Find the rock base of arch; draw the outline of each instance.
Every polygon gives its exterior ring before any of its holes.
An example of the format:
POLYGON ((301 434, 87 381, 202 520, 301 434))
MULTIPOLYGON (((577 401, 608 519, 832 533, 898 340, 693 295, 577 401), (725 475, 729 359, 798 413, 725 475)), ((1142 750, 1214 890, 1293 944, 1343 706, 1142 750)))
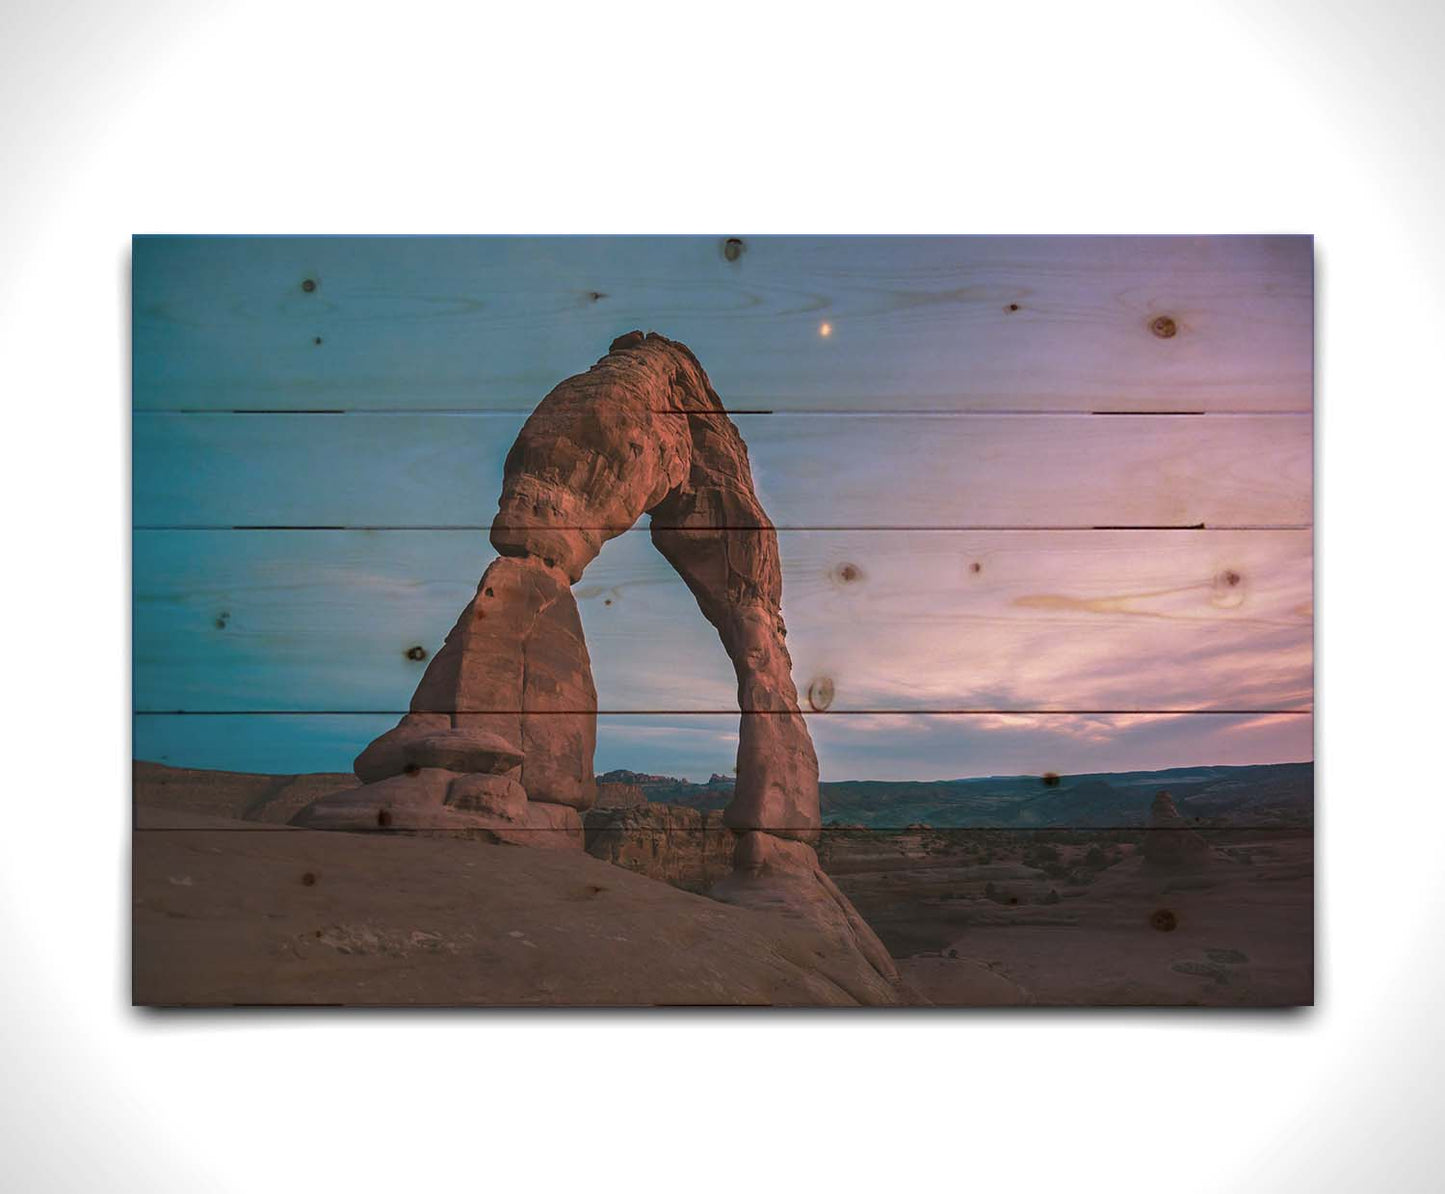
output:
POLYGON ((857 950, 884 979, 894 984, 900 979, 891 956, 861 915, 822 868, 811 845, 757 830, 740 833, 735 851, 733 873, 715 885, 708 894, 722 902, 808 921, 828 938, 857 950))
POLYGON ((492 841, 539 848, 581 850, 585 841, 580 813, 568 806, 529 800, 516 781, 500 776, 452 771, 439 768, 422 768, 322 798, 300 811, 290 823, 305 828, 359 832, 470 835, 492 841))

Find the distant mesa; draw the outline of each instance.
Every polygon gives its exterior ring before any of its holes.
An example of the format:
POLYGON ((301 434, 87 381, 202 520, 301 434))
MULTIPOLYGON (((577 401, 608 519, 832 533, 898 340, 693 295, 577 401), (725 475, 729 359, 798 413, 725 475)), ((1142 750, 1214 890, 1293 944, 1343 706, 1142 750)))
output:
POLYGON ((648 803, 647 795, 638 784, 631 782, 609 782, 599 777, 597 784, 597 794, 593 809, 598 810, 608 810, 634 807, 648 803))
POLYGON ((636 772, 623 769, 616 769, 597 776, 597 783, 604 783, 634 785, 657 784, 665 784, 674 785, 686 782, 675 777, 636 772))
MULTIPOLYGON (((1309 762, 1241 766, 1218 765, 1065 777, 1057 787, 1041 788, 1036 774, 943 780, 839 780, 820 783, 821 809, 829 822, 883 830, 923 822, 937 829, 1146 829, 1154 794, 1167 787, 1187 827, 1216 829, 1271 828, 1308 829, 1312 826, 1313 766, 1309 762)), ((635 782, 649 801, 709 810, 724 809, 730 794, 731 777, 714 775, 707 783, 694 783, 678 777, 618 770, 599 777, 599 782, 635 782)))
POLYGON ((598 785, 610 784, 636 786, 644 790, 644 798, 655 802, 691 804, 695 807, 724 807, 717 800, 726 801, 736 786, 736 777, 731 774, 712 773, 706 782, 699 784, 680 777, 616 769, 597 776, 598 785), (682 800, 673 800, 673 795, 682 796, 682 800))

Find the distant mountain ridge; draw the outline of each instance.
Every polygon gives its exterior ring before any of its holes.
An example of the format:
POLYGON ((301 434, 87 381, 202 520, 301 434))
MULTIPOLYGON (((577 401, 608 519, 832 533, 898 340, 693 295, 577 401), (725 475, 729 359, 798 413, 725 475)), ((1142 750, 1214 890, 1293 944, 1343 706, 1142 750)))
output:
MULTIPOLYGON (((1150 805, 1157 790, 1168 789, 1184 818, 1204 826, 1309 827, 1313 820, 1313 762, 1236 766, 1211 766, 1050 777, 1010 776, 931 781, 843 781, 820 784, 824 821, 895 829, 920 823, 939 828, 1135 827, 1147 825, 1150 805)), ((708 783, 615 770, 598 777, 599 781, 638 784, 651 802, 684 805, 703 810, 724 808, 733 794, 731 777, 713 775, 708 783)))

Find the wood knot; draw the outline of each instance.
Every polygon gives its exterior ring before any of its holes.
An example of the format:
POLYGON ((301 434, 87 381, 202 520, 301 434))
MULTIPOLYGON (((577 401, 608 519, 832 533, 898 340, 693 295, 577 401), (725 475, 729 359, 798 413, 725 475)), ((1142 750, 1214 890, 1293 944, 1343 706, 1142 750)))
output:
POLYGON ((745 251, 745 244, 741 238, 732 237, 724 240, 722 244, 722 253, 725 260, 732 262, 738 261, 745 251))
POLYGON ((1220 608, 1232 608, 1241 605, 1245 599, 1245 591, 1244 578, 1240 572, 1230 567, 1216 574, 1212 582, 1211 603, 1220 608))
POLYGON ((1152 320, 1149 326, 1151 333, 1159 338, 1164 339, 1172 338, 1177 334, 1178 328, 1174 319, 1168 316, 1161 315, 1152 320))
POLYGON ((405 656, 408 660, 415 661, 421 661, 427 658, 427 653, 425 648, 419 645, 413 645, 405 651, 405 656))
POLYGON ((970 573, 975 574, 979 574, 982 570, 981 562, 975 561, 970 564, 969 569, 970 573))
POLYGON ((221 611, 217 616, 215 620, 215 625, 217 629, 223 630, 227 628, 231 616, 229 611, 221 611))
POLYGON ((1012 313, 1016 312, 1021 309, 1019 304, 1015 302, 1006 305, 1005 312, 1012 313))
POLYGON ((309 871, 302 874, 301 879, 301 883, 306 886, 314 886, 317 881, 317 877, 315 873, 309 871))
POLYGON ((306 293, 313 293, 317 288, 317 283, 315 279, 308 277, 301 282, 301 289, 306 293))
POLYGON ((614 352, 638 346, 644 343, 646 336, 641 330, 633 330, 616 338, 609 347, 609 352, 614 352))
POLYGON ((1160 932, 1172 932, 1178 927, 1178 918, 1175 912, 1166 908, 1160 908, 1151 913, 1149 920, 1151 927, 1160 932))
POLYGON ((850 584, 862 579, 864 574, 862 568, 851 562, 845 562, 838 565, 833 571, 834 579, 843 584, 850 584))
POLYGON ((829 677, 820 677, 809 684, 807 691, 807 699, 810 706, 814 711, 822 712, 830 708, 834 700, 835 694, 834 682, 829 677))

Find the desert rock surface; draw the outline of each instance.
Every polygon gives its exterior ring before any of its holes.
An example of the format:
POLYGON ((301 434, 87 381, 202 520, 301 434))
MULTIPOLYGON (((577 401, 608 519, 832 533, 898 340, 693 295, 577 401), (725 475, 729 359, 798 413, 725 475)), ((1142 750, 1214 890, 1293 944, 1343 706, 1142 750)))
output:
POLYGON ((711 876, 706 833, 691 830, 697 811, 653 803, 587 813, 588 821, 620 814, 602 854, 521 849, 448 833, 322 833, 283 827, 293 810, 321 792, 354 790, 358 780, 348 775, 268 776, 182 770, 138 762, 136 769, 135 995, 138 1001, 168 1003, 823 1003, 919 1002, 950 1006, 1109 1005, 1286 1006, 1312 1002, 1313 835, 1306 826, 1186 828, 1209 844, 1208 867, 1167 868, 1145 861, 1149 827, 1115 830, 826 829, 818 851, 825 877, 808 886, 814 897, 835 885, 875 931, 903 980, 894 988, 852 947, 802 915, 811 901, 766 903, 767 883, 752 887, 750 906, 730 907, 683 889, 711 876))
POLYGON ((618 807, 590 809, 585 816, 586 848, 594 857, 690 891, 706 892, 733 869, 736 836, 725 826, 721 812, 703 812, 689 808, 641 802, 618 807))
POLYGON ((248 808, 260 811, 303 778, 316 790, 341 781, 354 789, 355 777, 276 777, 190 772, 137 763, 133 877, 133 999, 140 1004, 200 1006, 247 1004, 446 1005, 888 1005, 907 1001, 907 993, 884 981, 856 951, 827 937, 802 918, 729 906, 576 851, 522 849, 453 834, 321 832, 237 817, 248 808))
POLYGON ((820 852, 827 870, 893 955, 906 982, 923 997, 939 1005, 981 1005, 1015 987, 1025 1002, 1043 1006, 1294 1006, 1313 1002, 1313 833, 1306 828, 1186 830, 1204 840, 1212 858, 1207 868, 1165 868, 1144 860, 1143 849, 1153 831, 826 830, 820 852))

